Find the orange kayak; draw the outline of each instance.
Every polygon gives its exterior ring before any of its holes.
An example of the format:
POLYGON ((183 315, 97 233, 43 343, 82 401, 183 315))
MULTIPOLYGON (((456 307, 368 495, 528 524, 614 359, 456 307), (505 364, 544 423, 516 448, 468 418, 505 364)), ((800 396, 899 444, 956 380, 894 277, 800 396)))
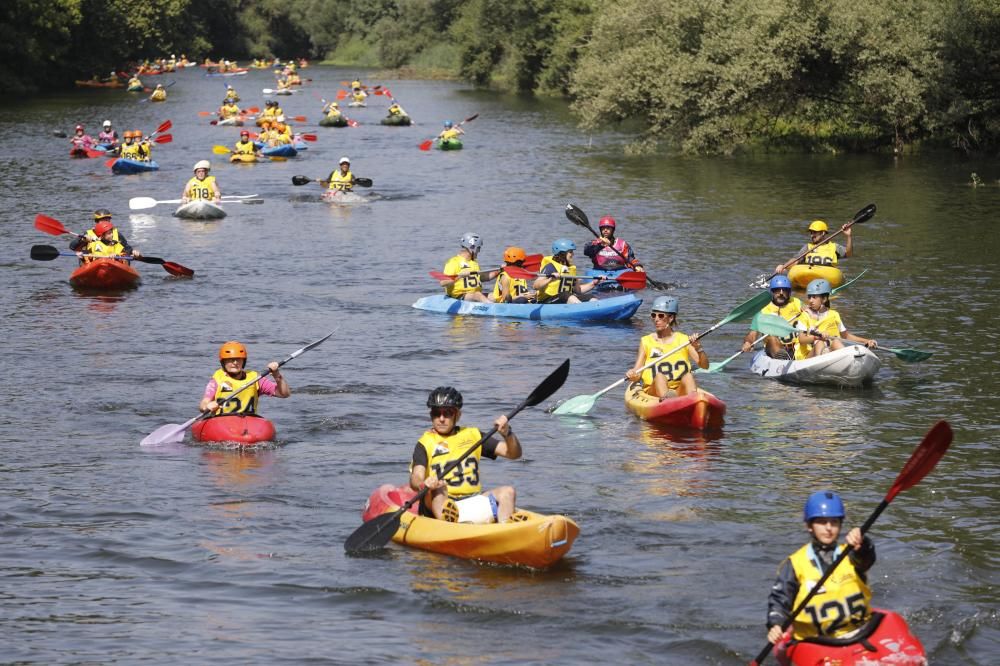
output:
POLYGON ((69 281, 73 287, 84 289, 119 290, 135 288, 140 281, 140 274, 127 263, 111 259, 99 258, 81 265, 71 274, 69 281))
POLYGON ((192 427, 192 436, 196 441, 207 442, 232 442, 247 445, 273 440, 275 436, 275 428, 273 422, 259 416, 235 415, 221 415, 198 421, 192 427))
POLYGON ((670 397, 662 400, 645 392, 641 383, 633 383, 626 388, 625 399, 626 407, 641 418, 650 422, 663 425, 690 428, 698 430, 717 430, 722 428, 726 407, 725 403, 709 392, 699 389, 695 393, 683 396, 670 397))

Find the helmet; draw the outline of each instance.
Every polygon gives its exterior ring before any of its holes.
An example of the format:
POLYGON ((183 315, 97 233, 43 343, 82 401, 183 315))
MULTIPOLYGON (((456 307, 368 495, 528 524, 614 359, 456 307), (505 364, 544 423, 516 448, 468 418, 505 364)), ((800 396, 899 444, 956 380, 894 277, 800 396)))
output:
POLYGON ((127 130, 123 132, 122 137, 125 139, 130 139, 132 138, 132 134, 131 130, 127 130))
POLYGON ((811 222, 808 228, 809 232, 816 231, 824 232, 828 231, 828 226, 825 221, 819 220, 815 220, 811 222))
POLYGON ((235 100, 233 98, 229 97, 227 97, 224 101, 225 104, 231 104, 235 103, 235 100))
POLYGON ((279 132, 284 132, 287 126, 282 122, 277 120, 274 124, 274 128, 279 132))
POLYGON ((784 275, 775 275, 770 281, 768 287, 771 291, 782 288, 791 290, 792 286, 788 277, 784 275))
POLYGON ((677 314, 679 310, 679 302, 677 298, 673 296, 659 296, 653 302, 651 310, 654 312, 659 312, 677 314))
POLYGON ((448 120, 443 122, 443 124, 445 128, 451 128, 453 125, 452 121, 448 120))
POLYGON ((103 127, 110 127, 112 124, 110 120, 104 120, 102 124, 103 127))
POLYGON ((233 84, 227 84, 227 90, 232 90, 234 89, 232 85, 233 84))
POLYGON ((156 88, 158 89, 162 89, 163 88, 163 84, 157 84, 156 88))
POLYGON ((523 261, 526 257, 524 249, 519 247, 512 246, 506 249, 503 256, 505 262, 510 263, 515 263, 519 261, 523 261))
POLYGON ((467 249, 474 254, 478 254, 480 251, 483 245, 481 237, 477 234, 469 232, 463 235, 460 242, 461 247, 467 249))
POLYGON ((839 495, 831 491, 821 491, 813 493, 809 496, 804 506, 803 516, 805 522, 809 522, 813 519, 822 517, 827 518, 844 518, 846 514, 843 502, 839 495))
POLYGON ((241 138, 245 136, 245 137, 249 137, 249 131, 247 130, 242 130, 240 133, 241 138))
POLYGON ((264 120, 260 123, 260 127, 264 129, 270 128, 270 127, 272 123, 268 120, 264 120))
POLYGON ((114 229, 114 225, 110 221, 106 220, 102 220, 95 225, 94 229, 94 233, 99 237, 103 236, 106 233, 114 229))
POLYGON ((338 164, 343 164, 345 163, 350 164, 350 159, 346 156, 342 156, 339 161, 338 164))
POLYGON ((562 238, 553 242, 552 249, 553 254, 557 254, 570 251, 574 251, 576 247, 575 243, 570 239, 562 238))
POLYGON ((74 131, 84 131, 84 126, 80 125, 77 125, 74 131))
POLYGON ((814 279, 808 284, 806 292, 807 296, 828 294, 832 291, 830 282, 824 279, 814 279))
POLYGON ((605 216, 600 219, 599 224, 599 228, 609 227, 614 229, 616 226, 616 222, 614 218, 610 216, 605 216))
POLYGON ((339 103, 335 101, 330 105, 334 108, 339 108, 339 103))
POLYGON ((92 218, 96 221, 107 218, 110 219, 112 215, 110 211, 104 208, 95 210, 92 218))
POLYGON ((219 357, 220 361, 236 358, 240 358, 245 361, 248 358, 246 349, 244 345, 237 341, 228 341, 221 346, 219 352, 219 357))
POLYGON ((193 167, 193 171, 198 171, 196 170, 202 169, 211 170, 211 163, 207 160, 201 160, 197 162, 193 167))
POLYGON ((454 388, 449 386, 440 386, 433 390, 429 395, 427 401, 427 406, 432 408, 435 407, 451 407, 459 409, 463 406, 463 399, 461 393, 454 388))

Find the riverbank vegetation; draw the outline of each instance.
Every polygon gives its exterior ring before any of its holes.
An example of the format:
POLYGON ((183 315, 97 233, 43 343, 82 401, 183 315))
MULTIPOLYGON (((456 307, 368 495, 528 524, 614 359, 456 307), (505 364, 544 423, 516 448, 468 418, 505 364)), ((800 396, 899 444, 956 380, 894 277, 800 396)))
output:
POLYGON ((126 61, 182 53, 201 58, 304 57, 327 58, 334 63, 450 74, 473 83, 523 93, 568 97, 585 129, 624 125, 639 130, 628 148, 635 153, 674 148, 691 153, 730 153, 747 149, 831 151, 903 150, 925 143, 944 144, 963 150, 997 150, 1000 138, 1000 0, 897 0, 891 3, 858 3, 848 0, 735 0, 723 3, 706 0, 621 0, 612 4, 590 0, 340 0, 335 11, 323 0, 160 0, 154 4, 125 0, 8 0, 0 10, 0 52, 0 81, 9 91, 56 85, 116 68, 126 61))

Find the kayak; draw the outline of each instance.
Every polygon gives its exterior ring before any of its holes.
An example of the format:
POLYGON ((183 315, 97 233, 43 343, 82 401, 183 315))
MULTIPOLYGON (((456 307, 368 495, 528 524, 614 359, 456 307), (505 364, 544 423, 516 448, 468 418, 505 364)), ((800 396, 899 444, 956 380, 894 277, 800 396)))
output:
POLYGON ((333 117, 325 116, 318 122, 319 126, 324 127, 346 127, 348 124, 346 117, 342 115, 333 117))
POLYGON ((254 163, 258 161, 257 155, 251 153, 247 154, 237 154, 235 153, 231 155, 230 160, 231 163, 254 163))
POLYGON ((795 288, 805 289, 812 280, 817 279, 825 279, 829 281, 833 289, 843 284, 844 280, 844 276, 841 270, 834 266, 797 264, 792 266, 788 273, 788 277, 795 288))
POLYGON ((362 203, 366 203, 370 200, 363 195, 351 191, 347 191, 332 189, 326 189, 322 195, 322 201, 330 203, 347 204, 362 203))
POLYGON ((603 277, 607 279, 594 288, 597 292, 625 291, 614 279, 619 275, 632 269, 627 268, 608 270, 594 268, 590 268, 581 275, 591 278, 603 277))
POLYGON ((131 85, 127 87, 126 91, 129 92, 140 92, 144 91, 144 86, 140 84, 141 85, 131 85))
POLYGON ((207 77, 225 77, 240 76, 247 75, 248 71, 246 68, 223 72, 209 72, 204 75, 207 77))
POLYGON ((261 153, 266 156, 289 157, 293 157, 297 155, 297 150, 292 144, 284 144, 282 145, 266 147, 261 148, 261 153))
MULTIPOLYGON (((420 549, 466 559, 541 569, 549 567, 567 554, 579 532, 579 526, 571 519, 561 515, 545 515, 517 508, 509 521, 502 524, 483 524, 453 523, 419 515, 415 504, 401 516, 400 526, 392 537, 396 543, 420 549)), ((366 503, 362 517, 366 522, 384 513, 396 511, 417 493, 407 486, 395 487, 385 483, 373 492, 366 503)))
POLYGON ((881 361, 875 353, 863 346, 851 345, 838 350, 834 350, 816 357, 797 361, 770 358, 763 350, 753 356, 750 369, 755 374, 788 383, 803 384, 822 384, 842 386, 859 386, 871 382, 881 365, 881 361))
POLYGON ((106 152, 109 151, 113 151, 117 150, 118 146, 117 144, 107 143, 100 143, 93 146, 94 149, 98 150, 102 150, 106 152))
POLYGON ((407 115, 393 115, 382 118, 379 122, 383 125, 392 126, 408 126, 412 124, 411 118, 407 115))
POLYGON ((365 102, 361 102, 353 101, 348 103, 349 108, 350 107, 359 108, 363 108, 367 106, 365 102))
POLYGON ((720 430, 723 424, 727 405, 714 395, 701 389, 695 393, 683 396, 670 397, 662 400, 645 392, 640 381, 629 385, 625 393, 625 404, 627 409, 646 421, 662 425, 690 428, 698 430, 720 430))
POLYGON ((111 168, 112 173, 119 175, 129 175, 158 170, 160 166, 154 161, 141 161, 119 158, 113 164, 111 168))
POLYGON ((896 666, 926 666, 927 662, 923 645, 911 632, 905 620, 895 612, 874 608, 871 619, 854 636, 844 639, 821 637, 792 642, 790 629, 774 648, 777 662, 783 666, 819 666, 828 664, 840 666, 877 666, 882 664, 896 666))
POLYGON ((86 148, 78 147, 71 147, 69 154, 71 158, 88 158, 88 152, 86 148))
POLYGON ((205 442, 232 442, 247 445, 274 440, 275 435, 275 428, 273 423, 269 420, 259 416, 237 415, 224 415, 213 417, 195 422, 192 426, 192 436, 196 441, 205 442))
POLYGON ((273 95, 293 95, 294 91, 291 89, 285 88, 287 89, 278 89, 274 90, 273 95))
POLYGON ((104 82, 105 81, 85 80, 76 80, 75 83, 76 87, 99 88, 121 88, 126 86, 121 82, 116 80, 104 82))
POLYGON ((417 309, 446 314, 513 318, 550 321, 557 320, 593 321, 604 320, 627 320, 631 318, 643 301, 632 294, 574 304, 543 304, 533 303, 523 304, 464 301, 439 294, 418 299, 412 306, 417 309))
POLYGON ((298 151, 308 150, 308 143, 300 138, 295 138, 291 145, 298 151))
POLYGON ((81 265, 72 273, 69 279, 71 285, 79 289, 110 290, 121 290, 135 288, 140 281, 140 274, 126 262, 105 258, 98 258, 81 265))
POLYGON ((442 139, 437 142, 437 148, 444 151, 451 150, 460 150, 463 148, 463 144, 461 140, 456 138, 457 139, 442 139))
POLYGON ((178 218, 198 220, 216 220, 226 217, 226 213, 220 205, 206 200, 193 200, 178 207, 175 211, 173 215, 178 218))
POLYGON ((229 118, 221 119, 216 121, 216 126, 244 126, 244 119, 239 116, 233 116, 229 118))

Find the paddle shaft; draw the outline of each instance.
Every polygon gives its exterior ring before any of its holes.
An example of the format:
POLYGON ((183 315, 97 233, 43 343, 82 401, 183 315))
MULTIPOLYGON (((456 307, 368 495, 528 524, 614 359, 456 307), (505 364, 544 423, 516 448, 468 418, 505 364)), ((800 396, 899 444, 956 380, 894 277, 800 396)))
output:
MULTIPOLYGON (((824 244, 837 236, 847 229, 858 223, 862 223, 874 216, 876 209, 875 204, 870 204, 857 212, 853 218, 841 228, 830 234, 825 235, 814 247, 824 244)), ((783 272, 800 261, 803 258, 813 250, 808 248, 792 259, 782 264, 783 272)), ((763 278, 762 281, 765 282, 782 273, 772 273, 771 275, 763 278)))
MULTIPOLYGON (((594 230, 585 214, 579 207, 569 204, 566 209, 566 216, 573 222, 588 229, 599 240, 602 236, 598 231, 594 230), (570 213, 579 213, 578 218, 570 213)), ((634 270, 638 263, 634 260, 629 260, 627 256, 616 248, 613 243, 608 245, 613 251, 621 257, 626 266, 634 270)), ((655 289, 663 290, 669 288, 668 284, 660 282, 647 275, 647 283, 655 289)))

